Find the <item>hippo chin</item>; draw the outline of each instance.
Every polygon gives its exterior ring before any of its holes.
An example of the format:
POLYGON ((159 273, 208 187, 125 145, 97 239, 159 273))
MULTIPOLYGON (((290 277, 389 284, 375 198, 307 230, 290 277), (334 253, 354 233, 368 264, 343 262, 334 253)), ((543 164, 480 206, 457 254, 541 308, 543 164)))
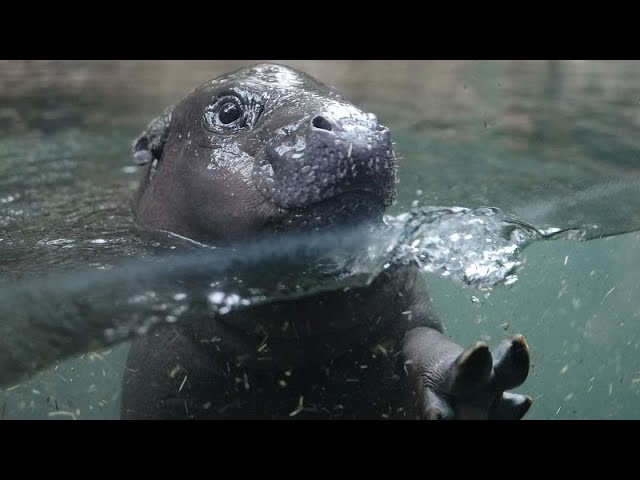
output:
MULTIPOLYGON (((520 419, 531 406, 531 398, 505 392, 524 383, 529 371, 529 350, 522 335, 503 341, 492 354, 485 342, 478 342, 465 350, 445 336, 417 267, 402 265, 387 269, 366 287, 261 305, 184 325, 165 326, 135 341, 129 354, 122 387, 121 417, 127 419, 200 418, 305 418, 520 419), (245 329, 244 325, 260 325, 259 329, 245 329)), ((396 195, 396 163, 389 130, 374 116, 349 103, 335 90, 298 71, 280 65, 260 64, 224 75, 202 85, 156 118, 134 143, 134 160, 146 169, 135 202, 135 220, 147 229, 168 231, 208 243, 221 245, 289 232, 338 228, 363 222, 378 223, 396 195)))

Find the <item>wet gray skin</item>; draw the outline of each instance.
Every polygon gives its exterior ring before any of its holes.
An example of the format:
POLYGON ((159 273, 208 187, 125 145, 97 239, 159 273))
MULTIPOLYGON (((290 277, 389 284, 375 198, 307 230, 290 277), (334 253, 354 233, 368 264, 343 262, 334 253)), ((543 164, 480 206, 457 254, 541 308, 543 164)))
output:
MULTIPOLYGON (((484 341, 464 349, 447 338, 433 310, 421 275, 416 266, 389 267, 366 287, 255 306, 214 318, 205 315, 198 321, 164 327, 133 342, 123 380, 121 418, 421 418, 520 419, 529 408, 532 399, 505 391, 523 384, 529 372, 529 351, 522 335, 503 341, 492 354, 484 341)), ((380 223, 395 194, 396 170, 389 132, 370 114, 345 101, 336 91, 293 69, 275 65, 259 65, 234 72, 204 84, 152 122, 134 144, 134 161, 147 167, 135 204, 136 221, 147 228, 168 231, 218 245, 284 232, 339 227, 363 222, 380 223)))
POLYGON ((143 225, 151 228, 172 231, 195 239, 219 242, 251 237, 263 231, 297 227, 312 228, 361 219, 380 220, 385 207, 391 203, 395 194, 395 165, 388 128, 381 126, 374 115, 363 111, 342 99, 340 94, 304 74, 280 66, 258 65, 210 81, 197 89, 176 105, 167 109, 136 142, 134 157, 137 163, 147 165, 146 176, 136 206, 137 219, 143 225))

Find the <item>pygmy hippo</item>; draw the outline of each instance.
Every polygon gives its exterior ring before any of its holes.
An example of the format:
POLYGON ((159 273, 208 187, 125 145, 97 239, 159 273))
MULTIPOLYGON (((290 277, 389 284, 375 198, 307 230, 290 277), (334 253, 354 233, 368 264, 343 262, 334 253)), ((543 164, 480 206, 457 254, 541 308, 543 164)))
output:
MULTIPOLYGON (((422 275, 416 266, 405 265, 388 268, 366 287, 316 294, 302 298, 265 304, 198 322, 168 325, 136 340, 129 353, 122 386, 121 417, 125 419, 320 418, 520 419, 531 407, 531 397, 505 392, 524 383, 529 371, 529 350, 522 334, 504 341, 491 353, 486 342, 478 342, 466 349, 449 340, 432 308, 422 275)), ((205 83, 155 119, 134 143, 134 161, 144 167, 144 176, 135 199, 135 219, 143 228, 167 231, 210 244, 223 245, 291 231, 311 231, 364 221, 380 223, 396 192, 396 164, 389 131, 372 113, 367 113, 345 100, 339 92, 292 68, 270 64, 260 64, 232 72, 205 83)))

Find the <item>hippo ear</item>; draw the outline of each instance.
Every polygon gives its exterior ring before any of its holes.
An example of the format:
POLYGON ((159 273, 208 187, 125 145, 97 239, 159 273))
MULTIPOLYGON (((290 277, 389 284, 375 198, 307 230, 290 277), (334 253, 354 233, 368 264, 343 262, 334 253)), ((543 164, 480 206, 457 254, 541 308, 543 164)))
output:
POLYGON ((139 165, 144 165, 149 163, 154 160, 159 160, 162 154, 165 141, 168 136, 173 107, 167 107, 161 115, 153 120, 146 129, 135 141, 133 145, 133 158, 135 163, 139 165))

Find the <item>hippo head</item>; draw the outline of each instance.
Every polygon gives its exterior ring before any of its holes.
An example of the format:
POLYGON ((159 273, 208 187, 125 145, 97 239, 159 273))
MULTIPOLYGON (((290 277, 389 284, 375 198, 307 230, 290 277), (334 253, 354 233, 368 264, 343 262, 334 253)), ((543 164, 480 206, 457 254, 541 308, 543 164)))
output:
POLYGON ((134 160, 145 167, 145 175, 135 201, 135 213, 138 223, 147 228, 169 231, 198 240, 222 243, 255 237, 262 233, 290 230, 311 230, 365 221, 380 222, 385 208, 390 205, 395 195, 396 169, 389 130, 379 124, 375 115, 365 112, 343 99, 339 93, 301 72, 280 65, 260 64, 227 74, 205 83, 154 120, 134 144, 134 160))

